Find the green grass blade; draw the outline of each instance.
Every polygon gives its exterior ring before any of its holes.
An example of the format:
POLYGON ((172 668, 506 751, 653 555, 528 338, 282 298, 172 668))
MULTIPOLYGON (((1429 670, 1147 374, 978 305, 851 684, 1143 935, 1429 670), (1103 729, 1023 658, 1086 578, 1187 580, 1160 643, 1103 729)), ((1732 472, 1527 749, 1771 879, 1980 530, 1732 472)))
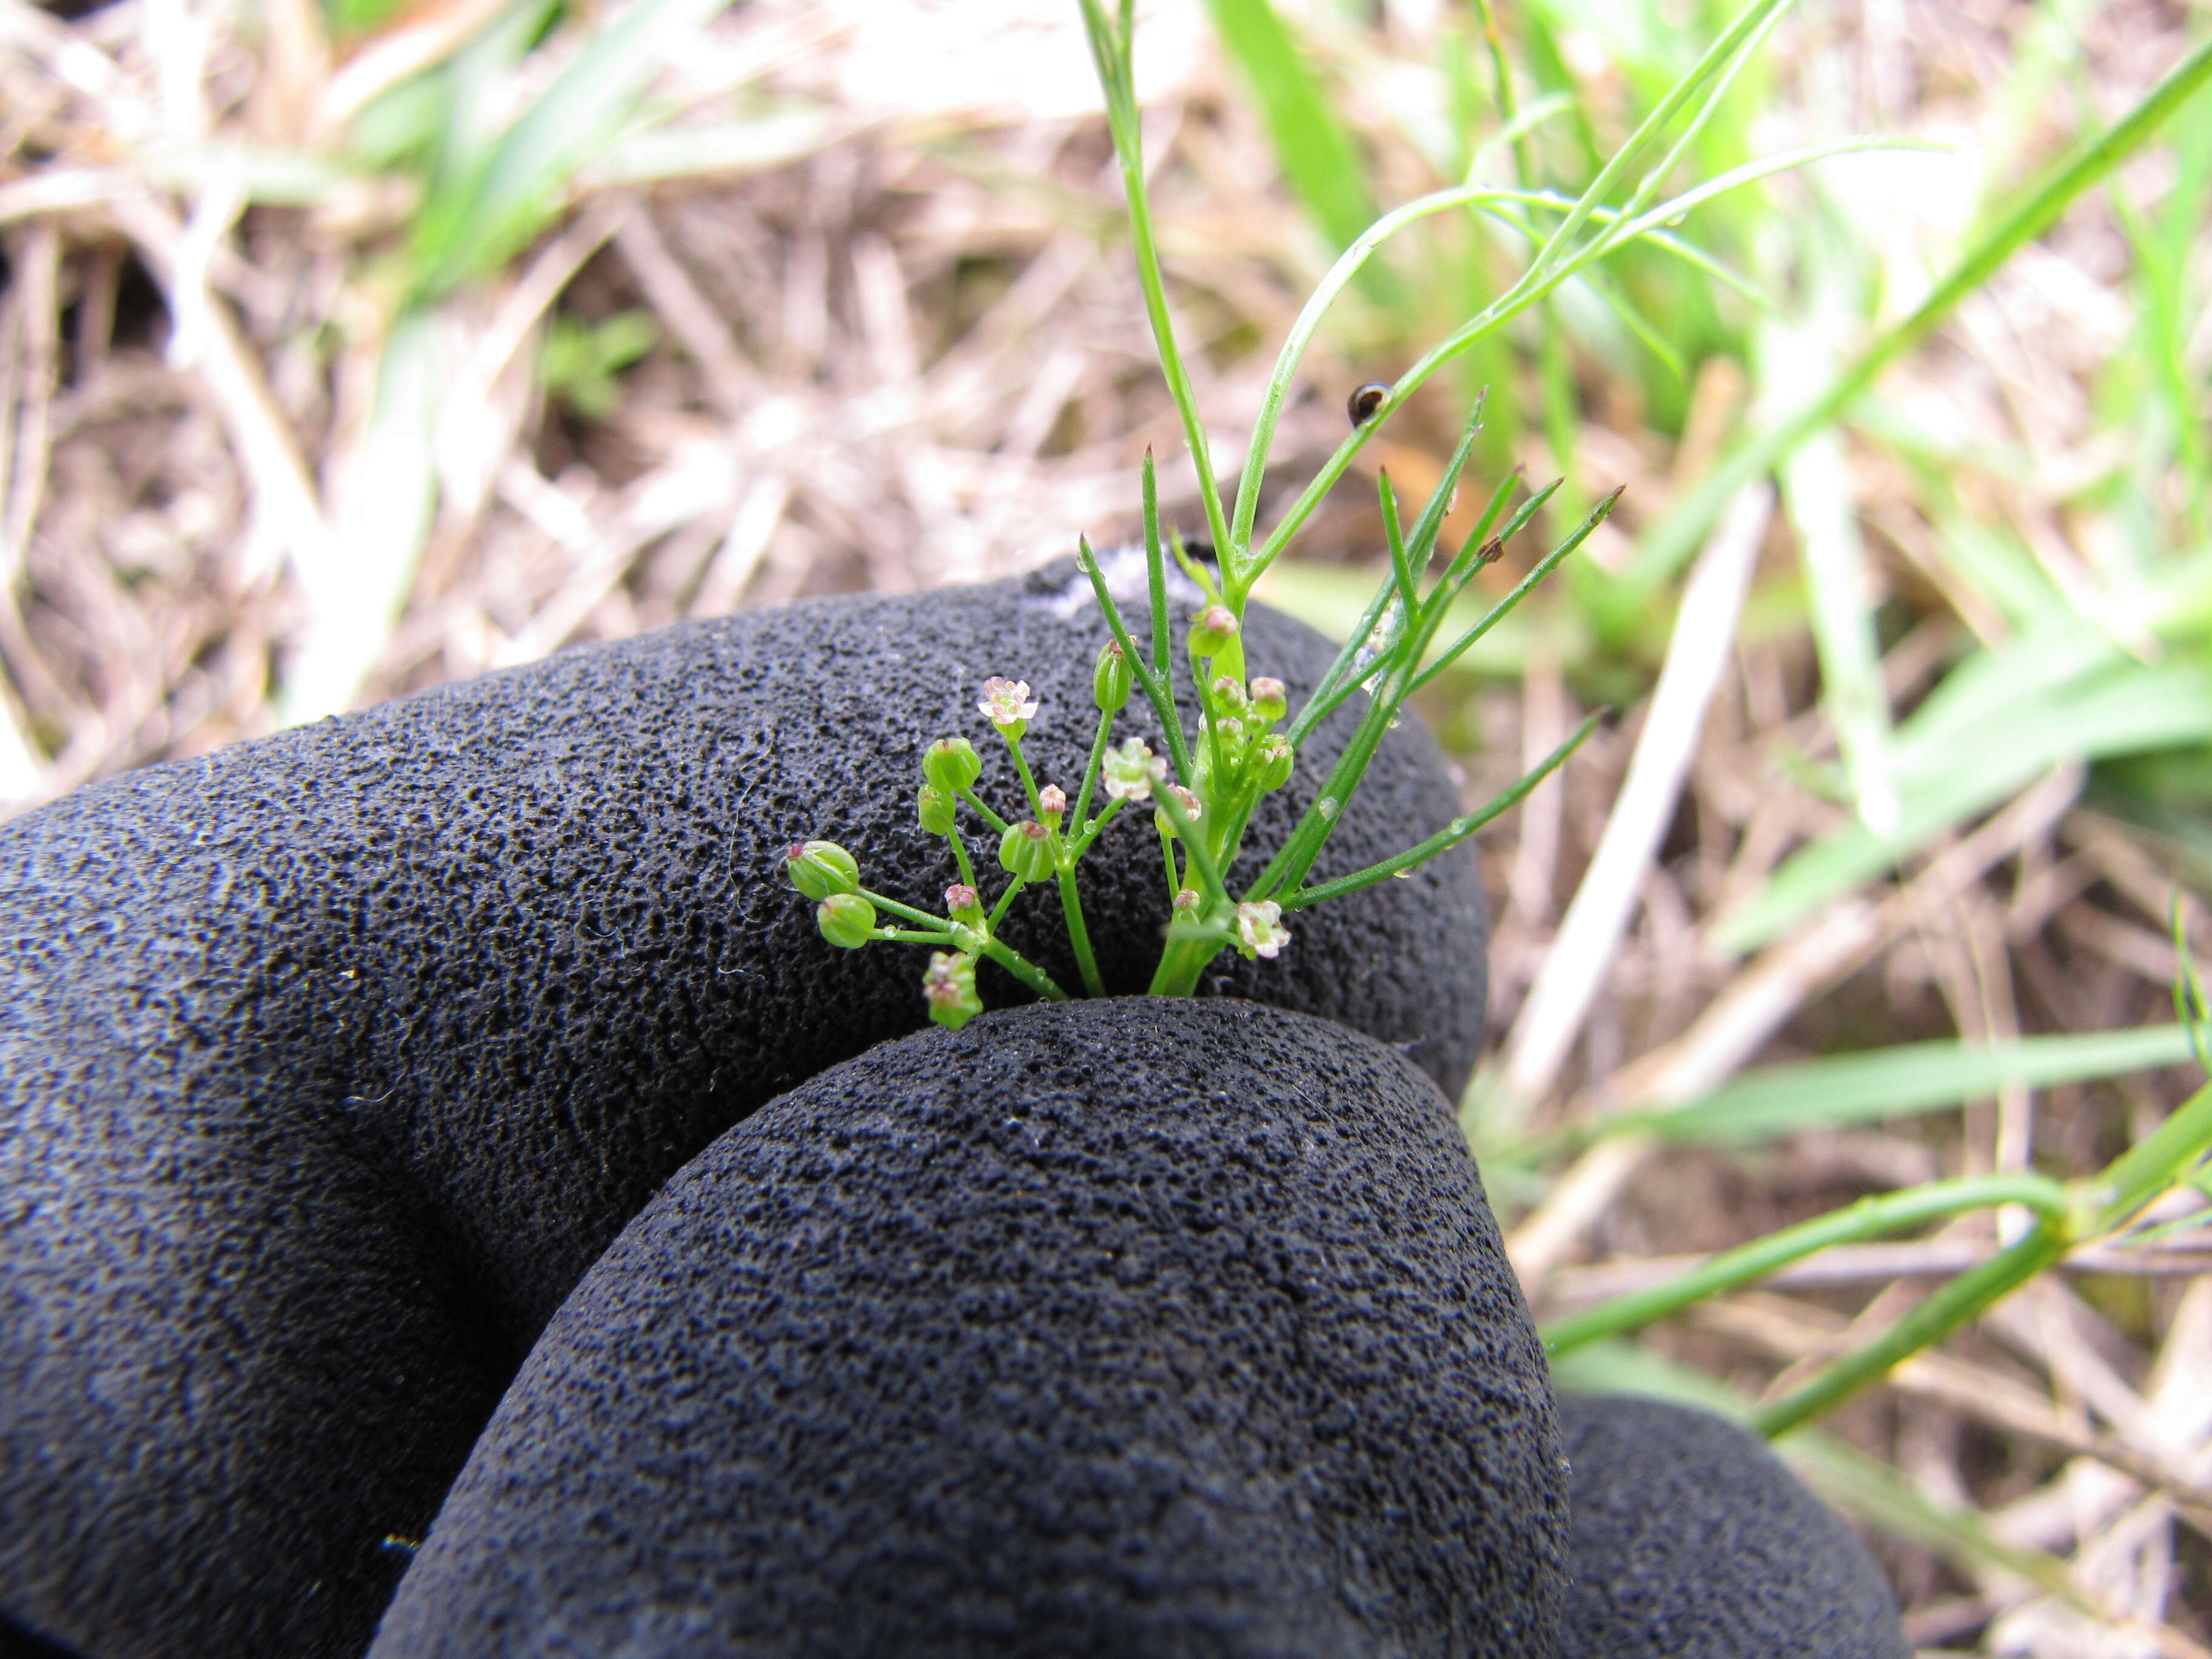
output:
MULTIPOLYGON (((1900 813, 1890 763, 1892 726, 1875 629, 1870 576, 1858 520, 1858 507, 1841 439, 1832 430, 1809 436, 1779 467, 1783 497, 1799 542, 1800 562, 1808 580, 1809 618, 1820 669, 1822 699, 1832 726, 1861 823, 1875 834, 1894 830, 1900 813)), ((1802 330, 1776 325, 1760 331, 1759 359, 1764 403, 1784 386, 1806 384, 1829 360, 1821 335, 1840 324, 1833 287, 1815 273, 1808 284, 1830 301, 1814 301, 1819 320, 1802 330)), ((1820 263, 1821 249, 1808 246, 1808 262, 1820 263)))
POLYGON ((2045 1220, 2025 1238, 1940 1286, 1871 1341, 1832 1362, 1804 1387, 1759 1409, 1752 1425, 1771 1439, 1812 1420, 1882 1378, 1906 1359, 1951 1334, 2061 1259, 2068 1245, 2064 1231, 2045 1220))
POLYGON ((1207 524, 1226 582, 1242 565, 1242 547, 1231 542, 1207 438, 1168 309, 1164 274, 1154 234, 1142 153, 1141 119, 1135 96, 1130 52, 1132 18, 1126 7, 1119 31, 1108 20, 1099 0, 1080 0, 1087 34, 1107 107, 1109 129, 1121 173, 1138 272, 1162 372, 1181 418, 1207 524))
POLYGON ((1720 511, 1744 484, 1769 471, 1807 436, 1827 424, 1869 387, 1886 367, 1921 342, 2023 246, 2047 232, 2083 192, 2099 185, 2160 131, 2170 118, 2212 76, 2212 39, 2199 43, 2121 119, 2052 165, 2023 202, 1968 252, 1912 313, 1882 332, 1834 380, 1791 417, 1771 425, 1717 463, 1697 488, 1644 538, 1636 560, 1617 586, 1616 611, 1626 616, 1642 610, 1656 587, 1671 577, 1702 543, 1720 511))
POLYGON ((1930 759, 1911 773, 1899 769, 1899 819, 1886 834, 1856 823, 1832 832, 1789 859, 1750 902, 1723 919, 1715 933, 1715 948, 1734 955, 1757 949, 1832 900, 1886 872, 1936 834, 1996 805, 2057 765, 2212 742, 2212 667, 2179 661, 2148 669, 2129 661, 2109 673, 2068 686, 2070 697, 2045 697, 2012 706, 1962 730, 1942 750, 1940 766, 1930 759))
MULTIPOLYGON (((1470 184, 1431 192, 1403 204, 1380 217, 1352 240, 1306 301, 1281 347, 1261 401, 1238 489, 1232 538, 1238 550, 1248 550, 1267 456, 1297 367, 1327 312, 1379 246, 1399 231, 1425 217, 1458 207, 1510 199, 1514 192, 1470 184)), ((1350 453, 1355 453, 1395 408, 1395 392, 1355 434, 1350 453)), ((1239 590, 1246 593, 1261 570, 1255 566, 1245 574, 1239 590)))
POLYGON ((1547 1350, 1555 1357, 1601 1338, 1621 1335, 1671 1316, 1698 1302, 1750 1285, 1790 1264, 1826 1249, 2008 1204, 2026 1204, 2049 1218, 2064 1217, 2066 1194, 2058 1182, 2024 1171, 1934 1182, 1907 1190, 1871 1196, 1724 1252, 1667 1282, 1619 1297, 1540 1328, 1547 1350))
POLYGON ((558 210, 563 187, 574 173, 604 149, 633 112, 637 98, 684 38, 702 28, 728 0, 641 0, 572 61, 493 145, 479 167, 446 181, 424 205, 413 249, 418 292, 433 295, 498 265, 533 237, 558 210))
MULTIPOLYGON (((1554 234, 1552 247, 1563 252, 1595 208, 1605 203, 1638 156, 1737 54, 1740 48, 1766 28, 1794 0, 1753 0, 1667 94, 1601 169, 1554 234)), ((1539 255, 1534 269, 1540 270, 1554 261, 1549 253, 1539 255)))
POLYGON ((2002 1043, 1923 1042, 1764 1068, 1743 1074, 1695 1101, 1657 1112, 1629 1112, 1605 1119, 1599 1133, 1649 1133, 1672 1142, 1724 1146, 1757 1143, 1794 1133, 1899 1118, 1952 1108, 2015 1087, 2041 1089, 2185 1063, 2192 1058, 2188 1030, 2176 1024, 2107 1032, 2033 1036, 2002 1043))

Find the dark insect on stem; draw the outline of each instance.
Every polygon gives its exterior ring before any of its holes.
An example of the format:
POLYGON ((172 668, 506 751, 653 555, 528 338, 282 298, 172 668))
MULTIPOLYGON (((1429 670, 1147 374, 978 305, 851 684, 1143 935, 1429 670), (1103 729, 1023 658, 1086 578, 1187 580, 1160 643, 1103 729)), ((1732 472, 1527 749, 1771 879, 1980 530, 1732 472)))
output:
POLYGON ((1370 420, 1389 395, 1391 388, 1386 382, 1370 382, 1358 386, 1350 394, 1346 407, 1351 424, 1356 428, 1370 420))

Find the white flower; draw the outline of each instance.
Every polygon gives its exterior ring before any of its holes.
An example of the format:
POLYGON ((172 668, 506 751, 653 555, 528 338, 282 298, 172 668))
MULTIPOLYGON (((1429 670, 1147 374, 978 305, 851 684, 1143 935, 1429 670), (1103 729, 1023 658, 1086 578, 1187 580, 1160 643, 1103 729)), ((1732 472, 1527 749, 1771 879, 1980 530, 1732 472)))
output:
POLYGON ((1117 749, 1109 749, 1103 760, 1101 770, 1108 798, 1117 800, 1143 801, 1152 798, 1154 785, 1165 777, 1165 764, 1139 738, 1130 738, 1117 749))
POLYGON ((1291 939, 1290 932, 1280 925, 1281 906, 1273 901, 1239 903, 1236 914, 1236 930, 1244 955, 1273 958, 1291 939))
POLYGON ((1039 705, 1031 696, 1030 686, 1025 682, 1009 681, 1002 677, 992 676, 983 684, 983 701, 977 705, 981 713, 1002 732, 1020 726, 1037 714, 1039 705))

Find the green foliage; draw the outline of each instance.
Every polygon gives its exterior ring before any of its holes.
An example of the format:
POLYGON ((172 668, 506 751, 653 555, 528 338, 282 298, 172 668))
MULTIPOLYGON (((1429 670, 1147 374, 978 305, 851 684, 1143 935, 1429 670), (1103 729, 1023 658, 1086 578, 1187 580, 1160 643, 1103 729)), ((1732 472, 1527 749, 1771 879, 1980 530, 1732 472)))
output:
POLYGON ((549 396, 563 403, 586 419, 603 421, 620 402, 619 373, 659 343, 660 328, 650 313, 634 309, 617 313, 596 324, 586 324, 566 315, 556 316, 541 346, 538 366, 540 380, 549 396))

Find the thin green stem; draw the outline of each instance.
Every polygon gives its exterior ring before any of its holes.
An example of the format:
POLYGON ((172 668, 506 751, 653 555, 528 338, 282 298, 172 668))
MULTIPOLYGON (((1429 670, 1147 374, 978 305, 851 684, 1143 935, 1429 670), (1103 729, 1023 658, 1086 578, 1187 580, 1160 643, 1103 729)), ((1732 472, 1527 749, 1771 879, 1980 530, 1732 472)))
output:
POLYGON ((1073 869, 1065 865, 1057 872, 1057 883, 1067 931, 1086 994, 1094 998, 1106 995, 1096 962, 1085 921, 1073 869))
POLYGON ((1039 790, 1018 737, 1002 731, 1001 735, 1012 758, 1029 803, 1032 819, 1042 818, 1039 790))
POLYGON ((1174 839, 1164 827, 1160 827, 1158 833, 1165 863, 1165 872, 1169 900, 1171 904, 1182 888, 1182 879, 1178 871, 1174 839))
POLYGON ((1164 790, 1158 797, 1159 806, 1172 824, 1187 852, 1188 862, 1198 872, 1200 890, 1210 908, 1231 902, 1221 873, 1196 822, 1187 813, 1179 799, 1164 790))
POLYGON ((2057 1261, 2069 1246, 2065 1230, 2045 1222, 2016 1243, 1939 1288, 1872 1342, 1833 1363, 1803 1388, 1759 1409, 1750 1426, 1771 1439, 1828 1411, 1915 1353, 1940 1340, 2057 1261))
MULTIPOLYGON (((1310 732, 1361 684, 1387 665, 1388 648, 1347 684, 1346 681, 1395 589, 1394 577, 1387 574, 1329 667, 1285 733, 1294 748, 1300 746, 1310 732)), ((1481 550, 1522 473, 1517 466, 1497 487, 1482 515, 1426 604, 1449 603, 1480 565, 1481 550)))
MULTIPOLYGON (((1260 550, 1243 562, 1245 592, 1304 524, 1382 422, 1437 368, 1547 295, 1594 256, 1587 249, 1560 264, 1565 252, 1626 173, 1635 155, 1674 119, 1702 85, 1773 15, 1793 0, 1754 0, 1673 88, 1596 174, 1513 286, 1432 349, 1395 382, 1372 418, 1354 432, 1304 489, 1260 550)), ((1272 398, 1279 380, 1286 392, 1291 372, 1324 312, 1352 275, 1344 266, 1373 250, 1365 236, 1344 255, 1303 311, 1269 385, 1272 398)), ((1400 215, 1425 204, 1430 212, 1467 204, 1490 192, 1473 189, 1446 203, 1441 191, 1399 210, 1400 215)), ((1255 430, 1255 455, 1247 462, 1247 477, 1255 477, 1265 461, 1255 430)), ((1387 215, 1369 234, 1377 240, 1400 227, 1387 215)))
POLYGON ((1626 1334, 1708 1297, 1749 1285, 1796 1261, 1841 1244, 1867 1240, 1933 1221, 2008 1204, 2026 1204, 2047 1218, 2062 1221, 2067 1212, 2066 1192, 2057 1182, 2033 1173, 2015 1173, 1936 1182, 1910 1190, 1874 1196, 1723 1253, 1663 1284, 1624 1296, 1542 1327, 1540 1333, 1549 1353, 1559 1356, 1594 1340, 1626 1334))
POLYGON ((1207 522, 1226 576, 1236 562, 1204 427, 1176 338, 1166 301, 1164 276, 1155 240, 1142 157, 1141 117, 1135 101, 1128 33, 1117 40, 1098 0, 1080 0, 1095 61, 1107 100, 1109 130, 1121 166, 1139 280, 1164 375, 1181 416, 1207 522))
POLYGON ((1376 693, 1322 788, 1285 842, 1245 895, 1248 901, 1265 900, 1279 890, 1295 890, 1325 844, 1346 803, 1358 787, 1368 763, 1390 724, 1396 703, 1395 689, 1401 689, 1407 673, 1401 665, 1393 669, 1399 687, 1376 693))
POLYGON ((1018 953, 994 939, 987 941, 983 947, 985 952, 1042 997, 1053 1001, 1065 1001, 1072 1000, 1047 974, 1018 953))
POLYGON ((957 792, 959 798, 978 813, 1002 837, 1010 826, 1007 822, 981 799, 969 787, 962 787, 957 792))
POLYGON ((1300 746, 1313 727, 1352 690, 1372 673, 1376 665, 1389 659, 1388 644, 1363 668, 1355 668, 1360 653, 1366 647, 1396 591, 1395 573, 1387 574, 1333 664, 1285 732, 1295 748, 1300 746), (1346 684, 1347 675, 1358 675, 1346 684))
POLYGON ((980 893, 981 889, 963 838, 957 829, 946 837, 953 851, 963 884, 980 893))
POLYGON ((951 925, 948 918, 934 915, 861 886, 856 890, 859 895, 879 908, 933 930, 949 930, 951 925))
POLYGON ((1141 493, 1153 664, 1158 680, 1172 709, 1172 653, 1169 614, 1169 602, 1158 506, 1155 464, 1152 451, 1148 445, 1141 468, 1141 493))
POLYGON ((986 931, 994 933, 1000 921, 1016 898, 1028 884, 1022 878, 1015 876, 1011 880, 987 918, 986 931))
POLYGON ((1393 571, 1401 601, 1410 616, 1419 605, 1419 595, 1401 525, 1394 491, 1389 482, 1387 469, 1378 470, 1377 480, 1382 519, 1393 571))
POLYGON ((2093 1190, 2097 1204, 2093 1224, 2099 1234, 2116 1231, 2187 1175, 2212 1149, 2212 1084, 2197 1090, 2146 1137, 2117 1158, 2100 1176, 2093 1190))
POLYGON ((1454 820, 1444 830, 1400 854, 1360 871, 1310 888, 1300 888, 1281 901, 1284 910, 1293 910, 1358 891, 1412 869, 1464 841, 1521 801, 1543 781, 1563 764, 1597 726, 1607 711, 1601 709, 1586 718, 1578 729, 1530 771, 1479 810, 1454 820))
POLYGON ((889 928, 871 929, 866 937, 872 940, 949 945, 955 943, 951 933, 889 928))
POLYGON ((1942 1286, 1866 1347, 1839 1358, 1804 1388, 1761 1410, 1753 1425, 1771 1438, 1820 1415, 1920 1350, 1940 1340, 2059 1261, 2075 1242, 2107 1237, 2184 1177, 2212 1148, 2212 1084, 2197 1091, 2148 1135, 2112 1162, 2094 1182, 2075 1188, 2066 1212, 2054 1218, 2046 1209, 2036 1231, 1996 1255, 1942 1286))
POLYGON ((1313 719, 1317 723, 1349 700, 1352 696, 1378 677, 1389 672, 1398 665, 1399 654, 1394 650, 1386 650, 1334 691, 1326 702, 1312 708, 1313 719))
POLYGON ((1073 842, 1072 856, 1079 860, 1084 855, 1100 834, 1127 805, 1126 798, 1112 799, 1097 818, 1086 823, 1073 842))
MULTIPOLYGON (((1114 716, 1113 712, 1101 709, 1084 776, 1079 791, 1070 825, 1080 836, 1088 823, 1089 808, 1101 770, 1105 752, 1109 745, 1114 716)), ((1080 848, 1088 844, 1086 840, 1080 842, 1076 855, 1080 856, 1080 848)))
POLYGON ((1187 783, 1192 775, 1191 759, 1168 677, 1153 673, 1139 654, 1086 538, 1079 538, 1079 567, 1087 574, 1109 627, 1132 665, 1133 677, 1159 719, 1178 779, 1187 783))
POLYGON ((1459 658, 1510 612, 1553 568, 1581 545, 1616 506, 1626 487, 1620 486, 1601 501, 1573 533, 1542 561, 1511 592, 1456 641, 1437 654, 1428 665, 1416 672, 1408 688, 1408 696, 1420 689, 1459 658))
POLYGON ((1793 0, 1753 0, 1672 88, 1599 171, 1531 267, 1532 276, 1545 270, 1625 176, 1635 156, 1663 131, 1697 94, 1699 88, 1793 0))

